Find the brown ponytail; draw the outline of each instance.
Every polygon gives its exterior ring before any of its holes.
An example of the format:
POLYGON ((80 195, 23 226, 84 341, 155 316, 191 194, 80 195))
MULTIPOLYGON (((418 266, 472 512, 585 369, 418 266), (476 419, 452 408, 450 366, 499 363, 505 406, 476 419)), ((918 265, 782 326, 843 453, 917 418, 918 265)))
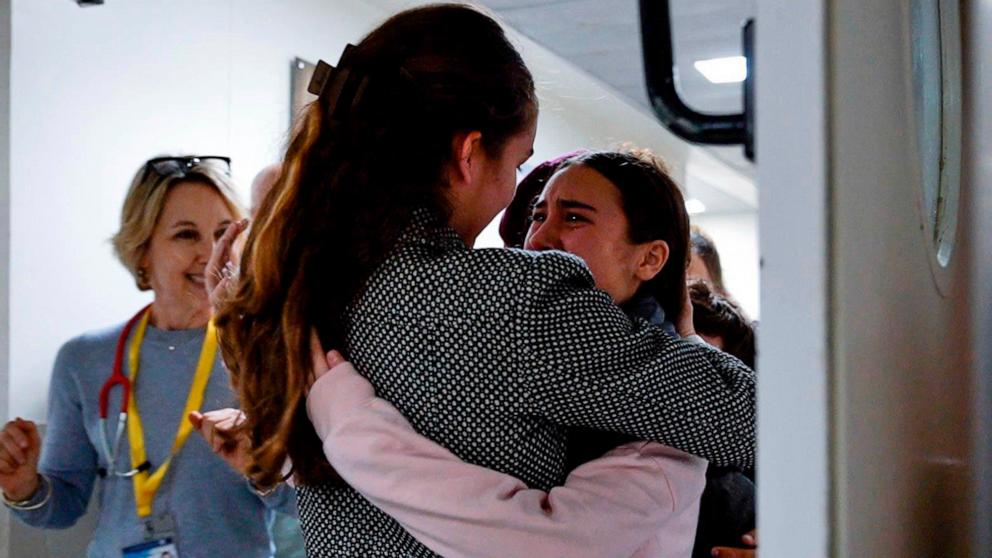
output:
POLYGON ((215 319, 222 336, 222 349, 248 420, 246 426, 253 444, 251 476, 260 485, 275 483, 287 455, 291 458, 298 483, 313 483, 335 478, 306 414, 305 395, 312 376, 308 335, 315 329, 324 347, 347 351, 345 312, 378 264, 386 257, 416 208, 425 208, 443 221, 450 215, 443 176, 454 134, 464 131, 481 130, 485 148, 497 156, 508 138, 526 128, 537 112, 532 77, 497 23, 474 9, 458 5, 433 5, 403 12, 386 21, 348 53, 349 71, 368 80, 346 111, 330 111, 324 99, 309 105, 287 150, 280 178, 263 202, 245 248, 237 292, 215 319))

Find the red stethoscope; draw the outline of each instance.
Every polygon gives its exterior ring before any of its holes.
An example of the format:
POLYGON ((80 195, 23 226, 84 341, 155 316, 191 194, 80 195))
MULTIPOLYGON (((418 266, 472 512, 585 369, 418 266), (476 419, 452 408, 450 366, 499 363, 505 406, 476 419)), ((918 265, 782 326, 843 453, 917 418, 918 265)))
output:
POLYGON ((151 468, 147 461, 137 467, 125 472, 119 472, 115 471, 117 455, 127 420, 129 400, 131 396, 132 385, 130 379, 122 372, 124 352, 127 340, 136 323, 151 309, 151 303, 132 317, 123 328, 117 343, 112 374, 102 386, 99 398, 99 426, 101 437, 101 446, 108 465, 106 471, 101 467, 99 471, 101 478, 109 474, 122 477, 131 477, 151 468), (108 417, 109 397, 112 390, 119 385, 122 391, 121 406, 118 416, 116 431, 112 445, 108 438, 107 422, 108 417))

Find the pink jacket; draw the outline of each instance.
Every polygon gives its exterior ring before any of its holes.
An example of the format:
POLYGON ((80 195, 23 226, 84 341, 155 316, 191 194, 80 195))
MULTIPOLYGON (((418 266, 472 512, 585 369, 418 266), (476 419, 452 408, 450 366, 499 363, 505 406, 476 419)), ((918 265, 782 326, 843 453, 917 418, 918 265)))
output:
POLYGON ((397 409, 376 395, 370 383, 345 362, 324 375, 313 386, 307 400, 308 415, 323 443, 324 453, 338 473, 365 498, 398 521, 412 535, 436 553, 449 558, 489 556, 538 558, 547 557, 690 557, 692 549, 707 461, 653 442, 629 443, 573 470, 564 485, 547 492, 529 488, 517 478, 465 462, 440 445, 418 434, 397 409))

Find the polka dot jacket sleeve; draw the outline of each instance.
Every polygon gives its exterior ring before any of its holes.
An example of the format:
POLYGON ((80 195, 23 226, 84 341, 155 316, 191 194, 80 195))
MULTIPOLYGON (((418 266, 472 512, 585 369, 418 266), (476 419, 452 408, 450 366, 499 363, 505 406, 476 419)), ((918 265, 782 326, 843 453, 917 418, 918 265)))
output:
POLYGON ((580 259, 560 252, 548 252, 534 258, 528 278, 522 282, 514 335, 520 351, 518 370, 526 386, 529 411, 564 426, 582 426, 618 432, 652 440, 704 458, 717 465, 753 466, 755 452, 755 377, 752 371, 735 358, 710 347, 671 338, 659 328, 641 320, 631 321, 603 291, 592 288, 593 279, 580 259))

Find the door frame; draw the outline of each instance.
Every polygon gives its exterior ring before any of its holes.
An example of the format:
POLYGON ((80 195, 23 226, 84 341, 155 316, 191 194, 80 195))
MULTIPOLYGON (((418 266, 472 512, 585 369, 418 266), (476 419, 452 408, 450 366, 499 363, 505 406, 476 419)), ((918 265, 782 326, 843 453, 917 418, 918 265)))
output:
POLYGON ((831 518, 830 349, 829 150, 828 135, 827 14, 824 0, 757 0, 756 77, 756 131, 759 202, 760 291, 762 312, 758 352, 758 517, 761 554, 769 556, 826 556, 831 554, 831 518))

